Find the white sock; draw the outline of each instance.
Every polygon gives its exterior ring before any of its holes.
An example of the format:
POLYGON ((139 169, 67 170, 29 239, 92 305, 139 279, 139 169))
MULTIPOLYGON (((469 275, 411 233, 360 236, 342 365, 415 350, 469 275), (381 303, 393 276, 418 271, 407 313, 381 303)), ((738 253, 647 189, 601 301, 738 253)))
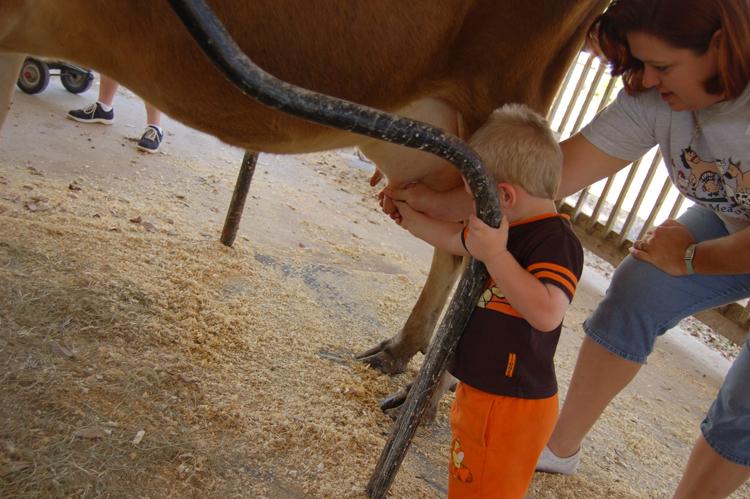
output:
POLYGON ((110 112, 113 108, 114 107, 105 104, 100 101, 97 101, 97 103, 102 110, 106 112, 110 112))
POLYGON ((163 135, 163 132, 161 127, 153 124, 147 124, 147 127, 151 127, 157 129, 159 133, 163 135))

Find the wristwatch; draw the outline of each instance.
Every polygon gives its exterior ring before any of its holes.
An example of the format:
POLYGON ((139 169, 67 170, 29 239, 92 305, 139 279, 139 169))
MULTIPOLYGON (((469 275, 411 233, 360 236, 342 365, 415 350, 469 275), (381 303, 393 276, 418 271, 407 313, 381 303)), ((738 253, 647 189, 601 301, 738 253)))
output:
POLYGON ((696 273, 693 268, 692 262, 694 258, 697 245, 697 243, 692 243, 685 249, 683 257, 687 270, 689 274, 694 274, 696 273))

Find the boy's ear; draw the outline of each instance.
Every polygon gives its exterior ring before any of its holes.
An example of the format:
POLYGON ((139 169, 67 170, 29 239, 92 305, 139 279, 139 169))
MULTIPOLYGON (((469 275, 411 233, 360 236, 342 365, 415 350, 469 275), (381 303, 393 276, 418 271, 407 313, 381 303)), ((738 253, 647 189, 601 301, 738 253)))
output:
POLYGON ((469 141, 470 133, 469 135, 468 126, 464 118, 460 112, 457 115, 457 123, 458 137, 467 142, 469 141))
POLYGON ((510 208, 514 206, 517 200, 517 194, 515 188, 510 184, 506 182, 499 182, 497 185, 499 198, 501 204, 501 208, 510 208))

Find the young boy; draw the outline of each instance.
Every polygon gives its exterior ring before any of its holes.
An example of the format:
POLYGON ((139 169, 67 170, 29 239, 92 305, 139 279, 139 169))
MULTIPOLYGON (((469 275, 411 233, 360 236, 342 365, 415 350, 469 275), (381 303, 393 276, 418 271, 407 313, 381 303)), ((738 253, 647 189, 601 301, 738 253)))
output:
POLYGON ((523 498, 533 475, 537 460, 554 428, 558 412, 557 387, 553 359, 566 309, 573 297, 583 266, 583 250, 566 216, 557 214, 554 202, 561 175, 562 155, 554 135, 545 120, 525 106, 507 105, 494 112, 487 124, 477 131, 470 142, 496 180, 503 218, 498 229, 491 228, 473 215, 467 224, 436 220, 414 210, 406 203, 395 201, 399 214, 395 219, 399 225, 432 245, 456 255, 473 256, 485 264, 491 277, 469 321, 447 370, 460 381, 451 413, 452 439, 448 498, 523 498))

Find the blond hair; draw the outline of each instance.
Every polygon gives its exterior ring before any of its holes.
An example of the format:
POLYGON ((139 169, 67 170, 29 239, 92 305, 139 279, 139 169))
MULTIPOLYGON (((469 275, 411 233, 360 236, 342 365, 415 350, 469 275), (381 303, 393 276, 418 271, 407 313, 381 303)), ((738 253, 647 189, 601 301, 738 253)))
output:
POLYGON ((545 119, 525 105, 519 104, 507 104, 493 112, 489 119, 472 137, 469 144, 480 156, 496 182, 506 182, 518 185, 532 196, 544 199, 555 199, 561 178, 562 166, 562 153, 556 138, 545 119))

